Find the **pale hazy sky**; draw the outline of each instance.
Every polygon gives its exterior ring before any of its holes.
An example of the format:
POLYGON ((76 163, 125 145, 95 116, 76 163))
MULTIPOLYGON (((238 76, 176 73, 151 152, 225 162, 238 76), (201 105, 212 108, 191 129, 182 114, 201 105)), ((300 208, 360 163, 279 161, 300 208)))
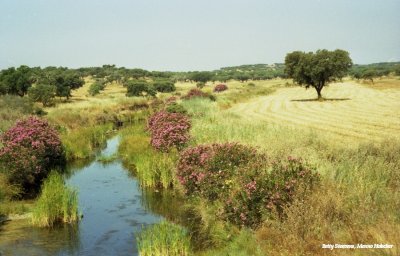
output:
POLYGON ((369 63, 387 61, 400 61, 400 0, 240 0, 51 0, 0 0, 0 68, 25 64, 31 66, 66 66, 70 67, 97 66, 105 64, 113 64, 130 68, 137 67, 153 70, 210 70, 226 66, 246 64, 283 62, 286 53, 294 50, 313 51, 321 48, 334 49, 339 48, 347 50, 355 63, 369 63))

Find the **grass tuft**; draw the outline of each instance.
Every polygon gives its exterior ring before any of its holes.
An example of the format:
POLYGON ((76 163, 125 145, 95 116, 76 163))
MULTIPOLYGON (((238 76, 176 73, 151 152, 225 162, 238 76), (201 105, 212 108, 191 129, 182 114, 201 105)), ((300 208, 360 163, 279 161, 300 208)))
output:
POLYGON ((177 154, 174 150, 168 153, 160 152, 153 149, 150 144, 150 139, 148 135, 144 130, 144 124, 136 124, 123 130, 121 137, 121 141, 119 146, 118 153, 123 160, 124 165, 134 172, 140 182, 142 187, 149 188, 166 188, 173 187, 177 182, 175 172, 175 165, 177 158, 177 154))
POLYGON ((79 219, 78 208, 78 192, 66 186, 63 177, 58 173, 53 171, 44 182, 42 186, 42 190, 39 198, 33 210, 32 217, 32 224, 41 227, 51 227, 58 223, 71 223, 75 222, 79 219))
POLYGON ((162 221, 162 222, 151 226, 141 231, 137 238, 138 248, 141 256, 183 256, 190 255, 190 239, 186 230, 180 226, 166 221, 162 221))

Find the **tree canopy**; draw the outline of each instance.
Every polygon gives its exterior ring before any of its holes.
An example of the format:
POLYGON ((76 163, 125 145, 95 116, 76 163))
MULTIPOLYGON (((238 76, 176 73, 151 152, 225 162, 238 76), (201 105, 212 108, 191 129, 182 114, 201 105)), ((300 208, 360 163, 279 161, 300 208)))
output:
POLYGON ((332 82, 339 80, 345 76, 352 65, 352 61, 347 51, 338 49, 334 51, 329 51, 325 49, 321 50, 317 50, 315 53, 311 52, 306 53, 299 51, 295 51, 287 54, 285 60, 285 73, 299 85, 307 88, 312 87, 317 91, 318 99, 322 99, 321 91, 323 87, 332 82))

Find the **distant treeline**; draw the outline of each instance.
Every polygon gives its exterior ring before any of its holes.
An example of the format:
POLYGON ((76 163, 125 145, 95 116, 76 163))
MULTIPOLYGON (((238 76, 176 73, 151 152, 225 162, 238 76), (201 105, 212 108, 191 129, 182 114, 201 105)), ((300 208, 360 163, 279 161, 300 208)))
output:
MULTIPOLYGON (((0 94, 11 94, 23 96, 31 90, 30 94, 34 96, 41 95, 44 91, 55 96, 67 98, 71 96, 71 90, 78 88, 84 84, 83 78, 90 76, 100 83, 100 89, 107 83, 117 82, 126 86, 133 80, 167 81, 175 83, 177 81, 193 81, 199 83, 205 83, 209 81, 216 81, 225 82, 229 80, 238 80, 244 82, 248 80, 265 80, 279 77, 283 78, 287 77, 284 71, 284 64, 278 63, 273 64, 261 64, 226 67, 212 71, 191 71, 187 72, 153 71, 149 71, 137 68, 130 69, 113 65, 104 65, 101 67, 87 67, 75 69, 70 69, 63 67, 48 67, 44 68, 36 67, 21 66, 17 68, 12 67, 0 71, 0 94), (31 89, 33 85, 36 89, 31 89)), ((385 63, 380 63, 364 65, 353 65, 348 74, 356 79, 363 79, 373 81, 374 78, 384 76, 391 74, 400 75, 400 62, 389 62, 385 63)))
POLYGON ((354 78, 357 79, 369 80, 373 81, 374 78, 382 77, 384 76, 388 76, 389 74, 400 75, 400 62, 384 62, 382 63, 376 63, 372 64, 362 65, 357 64, 353 65, 349 72, 349 75, 354 78))

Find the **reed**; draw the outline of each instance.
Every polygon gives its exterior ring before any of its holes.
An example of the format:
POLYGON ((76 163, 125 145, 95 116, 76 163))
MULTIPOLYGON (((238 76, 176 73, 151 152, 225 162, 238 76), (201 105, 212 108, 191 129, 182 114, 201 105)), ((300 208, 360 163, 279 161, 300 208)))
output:
POLYGON ((139 180, 142 187, 147 188, 167 188, 172 187, 177 184, 175 173, 175 165, 177 158, 177 153, 174 151, 167 153, 159 152, 153 149, 150 144, 150 140, 149 136, 145 131, 144 125, 139 123, 131 126, 124 129, 121 136, 121 141, 119 146, 118 153, 123 160, 124 164, 131 170, 132 170, 139 180))
POLYGON ((163 221, 159 223, 146 228, 137 236, 138 249, 141 256, 163 256, 167 255, 172 256, 185 256, 191 254, 190 245, 190 238, 186 230, 180 226, 166 221, 163 221))
POLYGON ((72 223, 78 221, 79 217, 78 210, 78 195, 77 191, 66 186, 63 177, 59 173, 52 171, 48 177, 43 183, 41 193, 32 213, 32 223, 34 226, 45 227, 51 227, 58 223, 72 223))

